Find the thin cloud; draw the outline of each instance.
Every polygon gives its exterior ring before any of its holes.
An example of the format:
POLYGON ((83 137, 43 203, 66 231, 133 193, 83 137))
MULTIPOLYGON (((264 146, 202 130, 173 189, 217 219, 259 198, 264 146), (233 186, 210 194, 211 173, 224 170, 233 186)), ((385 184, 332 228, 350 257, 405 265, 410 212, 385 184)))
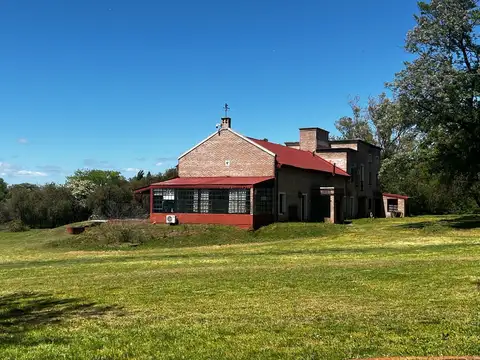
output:
POLYGON ((64 171, 61 167, 54 165, 39 165, 41 166, 36 166, 36 169, 40 171, 41 172, 53 174, 60 174, 64 173, 64 171))
POLYGON ((23 144, 27 144, 29 142, 28 139, 24 138, 19 138, 17 141, 18 143, 23 144))
POLYGON ((163 164, 163 162, 158 162, 154 165, 157 166, 162 166, 163 164))
POLYGON ((137 173, 142 169, 134 168, 125 168, 127 169, 123 169, 123 171, 128 172, 133 172, 137 173))
POLYGON ((98 160, 90 158, 86 158, 88 159, 84 159, 83 162, 84 166, 91 168, 96 168, 94 167, 101 168, 111 168, 113 167, 108 161, 104 160, 98 160))
POLYGON ((144 157, 139 157, 134 159, 137 161, 142 162, 146 161, 146 158, 144 157))
POLYGON ((0 176, 9 177, 45 177, 49 174, 43 171, 36 171, 32 170, 24 169, 16 165, 4 162, 0 162, 0 176))
POLYGON ((21 170, 14 172, 14 176, 19 176, 36 177, 44 177, 48 176, 48 174, 43 172, 27 170, 21 170))

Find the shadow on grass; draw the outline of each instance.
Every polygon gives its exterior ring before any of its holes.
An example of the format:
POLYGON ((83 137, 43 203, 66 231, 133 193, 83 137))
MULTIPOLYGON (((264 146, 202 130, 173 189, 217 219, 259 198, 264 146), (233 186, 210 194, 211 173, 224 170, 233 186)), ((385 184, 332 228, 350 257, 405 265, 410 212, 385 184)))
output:
POLYGON ((435 228, 438 230, 442 229, 442 228, 446 230, 451 229, 473 229, 480 228, 480 215, 468 215, 449 219, 445 219, 434 221, 428 221, 412 223, 403 224, 397 226, 401 228, 412 229, 431 229, 435 228))
POLYGON ((117 306, 110 306, 100 305, 77 298, 66 298, 68 299, 57 298, 50 294, 33 292, 19 292, 0 296, 0 344, 5 345, 11 344, 13 345, 34 346, 43 343, 66 343, 66 338, 39 337, 38 333, 32 336, 31 331, 40 330, 52 325, 58 325, 72 318, 98 318, 108 314, 115 314, 118 316, 124 315, 122 309, 117 306))

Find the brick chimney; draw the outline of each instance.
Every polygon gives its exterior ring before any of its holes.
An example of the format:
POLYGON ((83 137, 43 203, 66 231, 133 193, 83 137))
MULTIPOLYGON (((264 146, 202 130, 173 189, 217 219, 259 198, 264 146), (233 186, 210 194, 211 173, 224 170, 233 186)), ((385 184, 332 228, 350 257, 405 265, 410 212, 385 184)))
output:
POLYGON ((222 129, 226 129, 231 128, 231 118, 229 117, 223 117, 221 120, 221 127, 222 129))
POLYGON ((317 128, 300 128, 300 150, 303 150, 311 152, 315 152, 317 149, 328 148, 330 147, 328 139, 329 132, 323 129, 317 128))

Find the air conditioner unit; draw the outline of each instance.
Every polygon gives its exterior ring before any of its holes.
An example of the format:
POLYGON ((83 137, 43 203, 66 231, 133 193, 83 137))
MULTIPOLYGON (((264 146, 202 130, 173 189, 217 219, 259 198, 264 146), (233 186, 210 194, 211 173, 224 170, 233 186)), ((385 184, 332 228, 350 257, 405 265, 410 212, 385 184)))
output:
POLYGON ((172 225, 177 223, 177 219, 175 215, 167 215, 166 218, 166 223, 172 225))

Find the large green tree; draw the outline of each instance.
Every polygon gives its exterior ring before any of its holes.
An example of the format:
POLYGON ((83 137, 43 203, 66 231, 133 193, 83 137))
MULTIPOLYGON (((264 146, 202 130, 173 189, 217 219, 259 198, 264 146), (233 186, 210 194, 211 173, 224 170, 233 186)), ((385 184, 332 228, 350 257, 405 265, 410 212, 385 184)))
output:
POLYGON ((480 48, 477 32, 480 21, 480 12, 476 2, 472 0, 432 0, 428 3, 418 2, 420 14, 415 16, 416 26, 407 34, 406 49, 415 56, 414 60, 405 64, 404 70, 397 74, 394 81, 391 85, 395 98, 399 100, 402 111, 425 135, 424 144, 431 148, 434 155, 432 159, 437 171, 440 171, 450 179, 455 179, 460 175, 473 187, 478 180, 480 169, 480 103, 480 82, 479 75, 480 48))
POLYGON ((2 202, 5 198, 7 194, 8 186, 4 179, 0 178, 0 202, 2 202))

